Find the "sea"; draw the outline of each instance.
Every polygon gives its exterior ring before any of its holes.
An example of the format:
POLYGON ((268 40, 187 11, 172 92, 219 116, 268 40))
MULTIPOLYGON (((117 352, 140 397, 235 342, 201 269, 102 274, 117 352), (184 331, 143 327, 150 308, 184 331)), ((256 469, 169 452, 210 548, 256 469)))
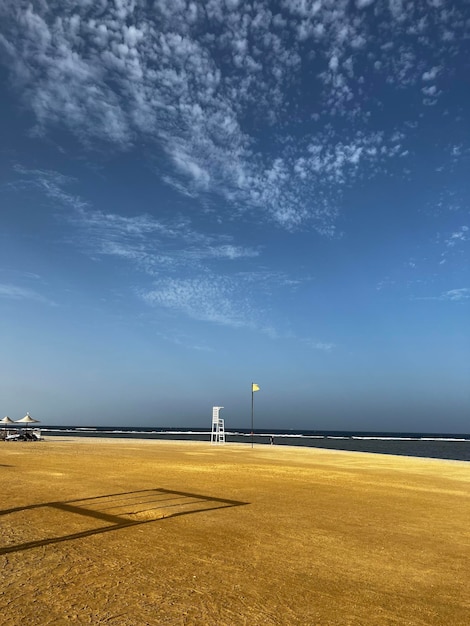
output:
MULTIPOLYGON (((248 445, 263 445, 296 446, 417 457, 445 459, 463 461, 470 461, 470 434, 456 434, 377 432, 301 430, 260 430, 234 429, 225 432, 226 442, 248 445)), ((211 434, 210 429, 130 427, 109 427, 101 426, 95 427, 73 426, 41 426, 42 437, 68 436, 174 440, 210 442, 211 434)))

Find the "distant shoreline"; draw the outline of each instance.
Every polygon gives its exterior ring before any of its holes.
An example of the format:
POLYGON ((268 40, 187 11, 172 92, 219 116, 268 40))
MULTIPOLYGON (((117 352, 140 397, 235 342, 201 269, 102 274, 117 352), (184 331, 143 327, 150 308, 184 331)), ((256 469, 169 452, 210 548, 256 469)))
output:
MULTIPOLYGON (((251 448, 251 443, 247 441, 243 442, 227 442, 223 444, 211 444, 210 441, 152 438, 112 437, 104 436, 83 437, 78 435, 61 437, 57 435, 43 438, 42 442, 51 443, 55 442, 60 443, 102 445, 111 445, 115 446, 122 445, 126 447, 144 445, 179 446, 198 446, 205 444, 210 449, 223 451, 224 447, 231 448, 251 448)), ((412 459, 423 461, 459 463, 468 463, 465 459, 457 459, 386 453, 358 450, 349 450, 311 446, 298 446, 285 444, 271 446, 264 443, 255 443, 253 449, 258 451, 269 450, 275 455, 276 451, 289 453, 302 451, 323 454, 363 455, 368 456, 375 455, 379 457, 389 457, 399 459, 412 459)), ((12 441, 11 445, 15 445, 12 441)))
MULTIPOLYGON (((352 431, 270 431, 258 429, 253 435, 247 430, 226 430, 226 441, 230 444, 251 445, 270 445, 271 441, 276 447, 310 448, 381 454, 386 455, 444 459, 462 461, 470 461, 470 435, 444 433, 440 434, 420 433, 392 433, 352 431)), ((43 437, 54 437, 90 439, 107 437, 114 440, 155 441, 177 441, 210 442, 210 433, 209 429, 174 429, 126 427, 97 427, 45 426, 41 429, 43 437)))

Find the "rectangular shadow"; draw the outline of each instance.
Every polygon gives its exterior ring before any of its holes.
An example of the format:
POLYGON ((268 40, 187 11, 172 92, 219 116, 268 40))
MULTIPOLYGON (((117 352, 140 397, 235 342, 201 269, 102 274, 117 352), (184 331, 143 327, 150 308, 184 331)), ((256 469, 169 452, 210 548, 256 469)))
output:
POLYGON ((9 532, 2 532, 2 541, 11 544, 0 546, 0 555, 72 540, 161 520, 173 517, 244 505, 248 503, 193 493, 159 488, 99 496, 62 502, 51 502, 13 508, 0 511, 0 516, 7 516, 9 532))

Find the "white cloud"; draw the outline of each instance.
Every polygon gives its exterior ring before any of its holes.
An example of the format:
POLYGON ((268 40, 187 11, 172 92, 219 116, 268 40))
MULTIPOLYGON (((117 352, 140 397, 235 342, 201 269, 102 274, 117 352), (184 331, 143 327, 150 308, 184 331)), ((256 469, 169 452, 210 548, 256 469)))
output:
POLYGON ((11 187, 18 188, 30 186, 34 186, 40 190, 49 198, 56 202, 58 206, 76 211, 83 211, 88 205, 79 197, 64 191, 64 188, 76 182, 73 178, 65 176, 56 171, 34 169, 27 169, 17 163, 13 168, 19 178, 10 184, 11 187))
POLYGON ((24 300, 35 301, 44 304, 52 305, 56 304, 36 291, 32 289, 10 284, 5 284, 5 283, 0 285, 0 298, 3 298, 17 300, 24 300))
MULTIPOLYGON (((152 290, 139 292, 140 297, 149 304, 166 308, 199 321, 213 323, 237 329, 246 329, 263 334, 273 340, 289 339, 300 343, 318 351, 329 353, 337 347, 334 343, 302 338, 280 332, 271 325, 267 324, 265 319, 261 321, 259 312, 250 303, 249 293, 250 281, 255 280, 259 289, 261 283, 259 283, 260 276, 242 275, 229 278, 212 274, 202 277, 183 279, 168 279, 157 282, 152 290)), ((177 344, 187 345, 186 341, 182 342, 176 340, 177 344)))
POLYGON ((317 350, 318 350, 326 352, 330 352, 336 347, 334 343, 318 342, 313 341, 312 343, 311 341, 311 347, 317 350))
POLYGON ((163 340, 167 341, 176 345, 187 349, 192 350, 203 352, 215 352, 215 349, 205 344, 195 343, 195 339, 190 336, 175 331, 170 334, 166 334, 158 332, 157 336, 161 337, 163 340))
POLYGON ((422 74, 422 80, 427 82, 428 81, 434 81, 436 77, 437 77, 441 70, 441 68, 437 66, 435 66, 430 69, 422 74))
POLYGON ((462 225, 461 227, 447 235, 438 234, 437 241, 441 248, 440 257, 440 265, 445 264, 449 260, 461 258, 466 252, 467 242, 470 242, 470 230, 468 226, 462 225))
POLYGON ((229 202, 232 215, 257 212, 258 219, 271 220, 289 230, 311 221, 320 232, 331 232, 343 188, 360 174, 371 175, 407 149, 398 152, 390 136, 382 133, 379 147, 375 130, 356 132, 358 118, 367 129, 370 106, 385 104, 372 98, 364 77, 369 72, 399 90, 408 87, 422 88, 425 104, 434 104, 441 95, 435 82, 452 62, 465 26, 461 9, 392 0, 387 4, 357 0, 355 11, 348 0, 306 2, 299 0, 282 0, 276 9, 268 0, 217 2, 156 2, 152 6, 139 2, 100 3, 51 0, 28 5, 6 0, 0 6, 3 33, 0 45, 15 86, 35 115, 38 133, 47 133, 51 127, 67 128, 89 149, 106 146, 128 151, 144 141, 149 150, 166 154, 167 171, 161 173, 163 180, 191 197, 215 194, 229 202), (300 95, 312 99, 312 108, 328 130, 321 133, 301 125, 293 96, 304 84, 308 71, 310 92, 300 95), (310 160, 306 146, 322 144, 325 153, 315 161, 310 160), (330 122, 336 117, 348 122, 336 135, 330 122), (264 146, 264 136, 272 136, 268 151, 264 146))
POLYGON ((465 225, 459 229, 451 234, 446 241, 447 247, 455 247, 458 243, 468 241, 470 240, 470 235, 469 228, 465 225))
POLYGON ((212 275, 208 277, 168 280, 163 281, 156 285, 153 290, 141 293, 141 297, 150 304, 162 306, 182 313, 194 319, 202 321, 215 323, 236 328, 245 328, 256 329, 256 324, 252 318, 253 314, 248 303, 241 300, 237 295, 236 285, 230 280, 216 275, 212 275))
POLYGON ((223 245, 210 247, 208 251, 208 256, 212 256, 218 258, 223 258, 231 260, 242 258, 253 258, 259 256, 259 251, 251 248, 231 245, 232 244, 227 244, 223 245))
MULTIPOLYGON (((55 172, 47 172, 16 167, 22 185, 34 185, 54 202, 54 206, 67 209, 65 215, 67 222, 74 227, 73 235, 68 237, 68 242, 80 247, 92 259, 114 257, 136 269, 147 283, 156 280, 152 288, 139 288, 138 293, 146 303, 181 312, 191 318, 238 328, 246 328, 266 334, 266 321, 261 321, 254 292, 266 294, 273 285, 289 286, 289 278, 283 275, 258 270, 254 267, 248 271, 237 271, 237 264, 244 260, 252 261, 260 256, 260 250, 247 246, 237 245, 230 235, 203 233, 194 228, 189 219, 179 218, 163 221, 147 214, 130 216, 97 210, 84 200, 65 191, 74 181, 55 172)), ((32 290, 11 289, 2 295, 16 298, 25 297, 40 299, 32 290)))
POLYGON ((189 220, 161 221, 149 215, 129 217, 87 209, 75 215, 73 221, 83 234, 80 238, 82 247, 92 256, 114 256, 133 261, 143 270, 152 275, 159 272, 162 268, 187 268, 203 270, 214 259, 233 261, 258 257, 259 251, 248 247, 232 244, 232 237, 227 235, 213 235, 199 232, 193 228, 189 220))
POLYGON ((195 229, 189 219, 177 218, 164 221, 147 214, 130 216, 97 210, 79 196, 69 193, 66 189, 75 183, 74 179, 64 176, 58 172, 41 170, 29 170, 17 165, 14 169, 21 177, 10 185, 14 187, 33 186, 39 189, 50 199, 54 201, 56 207, 66 209, 66 219, 76 227, 75 240, 91 257, 114 256, 131 261, 150 274, 163 267, 203 267, 215 259, 231 261, 256 258, 261 253, 257 249, 235 244, 231 235, 203 233, 195 229))
POLYGON ((462 288, 458 288, 445 291, 440 294, 441 295, 416 297, 412 299, 419 300, 427 300, 444 301, 457 302, 466 300, 470 299, 470 288, 466 287, 462 288))
POLYGON ((470 299, 470 288, 460 288, 456 289, 452 289, 447 291, 443 293, 439 297, 439 299, 443 300, 458 301, 470 299))

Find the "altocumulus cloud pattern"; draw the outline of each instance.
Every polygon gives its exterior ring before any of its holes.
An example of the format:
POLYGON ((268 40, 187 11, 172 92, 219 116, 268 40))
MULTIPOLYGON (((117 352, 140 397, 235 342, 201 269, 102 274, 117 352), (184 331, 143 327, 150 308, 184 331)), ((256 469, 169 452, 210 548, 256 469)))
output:
POLYGON ((85 146, 99 140, 123 151, 143 142, 167 163, 166 182, 188 195, 213 194, 223 197, 230 212, 255 211, 289 229, 311 220, 321 232, 332 232, 341 189, 359 176, 368 176, 408 153, 408 143, 404 124, 378 124, 385 101, 409 91, 426 106, 436 106, 447 76, 456 71, 455 61, 468 34, 468 2, 423 2, 358 0, 246 2, 236 0, 197 2, 98 1, 29 3, 6 0, 0 9, 3 24, 2 49, 20 91, 35 113, 38 134, 55 125, 68 128, 85 146))

